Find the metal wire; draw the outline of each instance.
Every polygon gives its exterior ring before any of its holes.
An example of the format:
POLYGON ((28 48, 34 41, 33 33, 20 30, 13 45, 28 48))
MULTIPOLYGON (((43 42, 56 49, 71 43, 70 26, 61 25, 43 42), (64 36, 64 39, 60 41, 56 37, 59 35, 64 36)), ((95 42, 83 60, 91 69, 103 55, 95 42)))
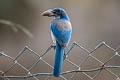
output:
MULTIPOLYGON (((113 60, 116 56, 120 58, 120 55, 118 49, 119 51, 120 45, 116 48, 114 49, 108 45, 104 42, 100 42, 94 49, 90 51, 82 46, 76 42, 73 42, 69 49, 65 52, 64 59, 64 61, 70 64, 70 65, 75 67, 75 69, 69 70, 68 70, 61 72, 60 77, 57 79, 64 80, 76 80, 76 77, 75 76, 79 73, 83 74, 84 75, 88 78, 90 79, 88 80, 96 80, 99 75, 103 73, 102 72, 103 70, 109 72, 107 73, 115 77, 114 80, 120 80, 120 71, 118 70, 118 74, 117 74, 109 69, 119 69, 120 69, 120 64, 114 65, 110 65, 106 64, 113 60), (81 64, 76 64, 76 63, 69 59, 71 51, 72 51, 74 47, 75 48, 77 47, 81 50, 82 50, 88 54, 84 57, 84 59, 79 63, 81 64), (113 51, 112 56, 111 56, 105 61, 104 62, 95 56, 94 53, 96 51, 100 48, 102 47, 103 45, 106 48, 111 49, 109 50, 113 51), (100 64, 102 65, 97 66, 99 67, 84 69, 82 68, 88 60, 90 58, 95 60, 93 61, 95 61, 100 64), (67 74, 73 74, 68 78, 67 79, 64 75, 67 74), (89 75, 88 73, 93 73, 91 72, 96 72, 94 76, 89 75)), ((50 45, 46 51, 41 55, 34 51, 30 48, 27 46, 24 47, 18 54, 15 58, 12 57, 6 54, 2 51, 0 53, 0 57, 3 56, 6 58, 7 58, 12 62, 14 63, 10 65, 4 72, 1 69, 0 76, 0 80, 7 80, 12 78, 19 79, 24 79, 31 78, 31 77, 35 79, 33 80, 39 80, 38 76, 45 76, 44 80, 49 80, 49 79, 52 75, 53 77, 52 72, 46 72, 32 73, 33 68, 37 66, 40 61, 41 61, 51 68, 52 69, 53 69, 53 65, 52 65, 43 58, 45 55, 46 57, 48 53, 53 47, 54 49, 54 44, 50 45), (29 52, 37 57, 38 57, 36 61, 29 67, 31 68, 27 68, 22 64, 18 61, 22 56, 25 52, 25 51, 29 51, 29 52), (18 75, 20 76, 16 75, 7 75, 7 73, 11 71, 11 70, 17 65, 23 69, 26 73, 25 75, 18 75)), ((41 66, 40 64, 39 66, 41 66)))

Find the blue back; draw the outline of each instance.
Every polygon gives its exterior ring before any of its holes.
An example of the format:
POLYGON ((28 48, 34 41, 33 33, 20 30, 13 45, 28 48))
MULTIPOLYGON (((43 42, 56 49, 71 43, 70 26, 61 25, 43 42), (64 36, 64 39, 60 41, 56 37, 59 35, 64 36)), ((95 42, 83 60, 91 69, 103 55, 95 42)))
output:
POLYGON ((72 32, 72 28, 70 22, 70 21, 63 19, 56 18, 58 19, 54 19, 51 23, 51 29, 55 38, 60 45, 64 47, 67 46, 68 42, 69 43, 71 36, 72 32))

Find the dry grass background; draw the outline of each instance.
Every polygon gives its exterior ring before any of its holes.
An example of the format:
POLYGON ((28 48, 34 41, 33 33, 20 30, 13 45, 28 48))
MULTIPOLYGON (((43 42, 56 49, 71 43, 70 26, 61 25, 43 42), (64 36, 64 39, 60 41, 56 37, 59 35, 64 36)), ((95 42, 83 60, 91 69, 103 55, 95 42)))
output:
MULTIPOLYGON (((104 41, 109 45, 115 48, 119 45, 120 41, 120 21, 120 1, 118 0, 33 0, 0 0, 0 19, 2 20, 6 20, 23 26, 28 30, 35 36, 32 38, 29 37, 31 34, 28 36, 20 29, 18 29, 17 33, 14 33, 15 30, 16 32, 16 28, 10 27, 5 27, 9 25, 6 25, 2 23, 0 25, 0 50, 3 51, 9 55, 13 57, 15 57, 22 48, 26 45, 27 45, 40 54, 44 52, 47 47, 51 44, 51 39, 50 34, 49 25, 51 18, 43 17, 40 14, 44 11, 50 8, 58 7, 62 7, 66 9, 70 17, 72 24, 73 28, 73 32, 71 41, 70 45, 73 41, 76 41, 85 47, 89 50, 92 50, 99 42, 104 41)), ((80 62, 86 54, 78 54, 81 53, 85 53, 79 50, 80 49, 75 48, 71 53, 69 58, 77 64, 81 63, 80 62)), ((105 48, 100 48, 97 52, 97 56, 96 54, 93 55, 100 59, 104 61, 109 58, 112 54, 113 53, 112 51, 105 48)), ((33 57, 33 59, 30 58, 31 56, 27 54, 27 51, 26 53, 20 61, 22 63, 27 67, 28 67, 33 63, 36 58, 37 57, 33 57), (28 63, 30 64, 25 64, 28 63)), ((39 66, 32 72, 47 72, 53 71, 47 67, 43 62, 40 68, 39 66)), ((4 57, 0 59, 0 65, 1 63, 0 70, 4 71, 7 66, 9 66, 9 61, 4 59, 4 57)), ((54 54, 52 50, 45 58, 50 64, 53 64, 54 54)), ((105 73, 95 80, 115 80, 111 78, 110 79, 110 75, 108 73, 108 77, 106 77, 105 73)), ((14 74, 18 75, 22 73, 21 69, 16 66, 15 70, 14 70, 7 74, 14 74)), ((98 64, 96 62, 92 63, 95 60, 91 60, 87 62, 85 68, 83 65, 83 69, 90 68, 91 65, 96 64, 98 64)), ((120 65, 119 63, 120 59, 118 58, 117 58, 110 63, 112 64, 116 64, 120 65)), ((76 76, 76 78, 81 79, 87 80, 87 79, 84 75, 80 74, 80 75, 76 76)), ((65 65, 67 63, 64 63, 64 67, 65 71, 67 69, 71 69, 74 68, 69 66, 71 65, 65 65)), ((43 79, 40 75, 40 79, 42 80, 43 79)), ((29 34, 29 32, 26 33, 29 34)))

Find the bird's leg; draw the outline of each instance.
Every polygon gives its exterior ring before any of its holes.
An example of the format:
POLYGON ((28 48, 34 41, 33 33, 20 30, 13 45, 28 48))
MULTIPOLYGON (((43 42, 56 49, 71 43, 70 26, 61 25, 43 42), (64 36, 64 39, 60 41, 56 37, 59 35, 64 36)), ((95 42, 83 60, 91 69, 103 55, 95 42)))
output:
POLYGON ((67 56, 64 51, 64 53, 63 62, 66 58, 67 56))
POLYGON ((64 60, 68 57, 68 53, 76 46, 79 46, 77 45, 79 44, 74 41, 66 53, 64 53, 64 59, 62 60, 64 60))
POLYGON ((55 51, 56 48, 56 44, 54 43, 53 42, 52 46, 55 51))

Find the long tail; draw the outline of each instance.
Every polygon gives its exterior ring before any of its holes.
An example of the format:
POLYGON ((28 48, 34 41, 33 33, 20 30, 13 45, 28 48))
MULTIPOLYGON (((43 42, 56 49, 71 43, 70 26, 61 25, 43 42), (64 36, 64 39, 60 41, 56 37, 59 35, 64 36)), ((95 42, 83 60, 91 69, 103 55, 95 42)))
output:
POLYGON ((56 52, 55 56, 54 69, 53 74, 55 77, 59 77, 62 67, 64 54, 64 48, 62 48, 57 42, 56 44, 56 52))

